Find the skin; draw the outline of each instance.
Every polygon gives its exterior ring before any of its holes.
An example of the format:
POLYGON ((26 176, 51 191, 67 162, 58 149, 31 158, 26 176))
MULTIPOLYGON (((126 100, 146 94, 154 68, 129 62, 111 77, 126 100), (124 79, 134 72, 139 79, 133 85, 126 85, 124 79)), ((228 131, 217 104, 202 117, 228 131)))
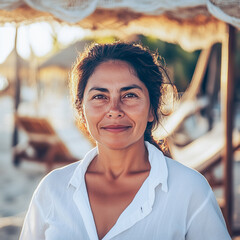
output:
POLYGON ((126 62, 120 61, 109 61, 99 65, 89 79, 84 92, 83 105, 84 114, 88 128, 92 136, 96 140, 98 147, 98 154, 93 160, 89 166, 85 176, 86 184, 90 203, 98 235, 101 240, 113 226, 122 212, 131 202, 141 186, 149 174, 150 166, 148 159, 148 154, 144 144, 144 133, 147 123, 153 121, 153 117, 150 105, 149 94, 147 89, 143 83, 139 80, 134 71, 126 62))

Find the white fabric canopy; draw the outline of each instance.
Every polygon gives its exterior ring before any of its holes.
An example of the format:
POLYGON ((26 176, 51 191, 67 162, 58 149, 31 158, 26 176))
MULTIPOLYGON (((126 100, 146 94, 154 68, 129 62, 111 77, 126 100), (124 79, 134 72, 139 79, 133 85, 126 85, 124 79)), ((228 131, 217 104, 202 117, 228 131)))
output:
POLYGON ((84 28, 87 28, 100 35, 112 34, 124 36, 124 35, 138 33, 153 35, 165 41, 174 42, 178 43, 188 50, 205 47, 215 41, 221 41, 224 30, 223 23, 228 23, 240 29, 240 0, 177 0, 173 1, 165 0, 67 0, 1 0, 0 5, 0 23, 13 21, 18 23, 25 22, 23 23, 45 20, 55 20, 72 24, 77 24, 84 28))
MULTIPOLYGON (((11 10, 24 6, 25 4, 36 10, 50 13, 61 20, 68 22, 75 23, 80 21, 91 14, 97 9, 115 9, 124 8, 139 13, 143 13, 147 15, 160 15, 165 13, 168 11, 179 13, 182 7, 183 8, 206 7, 207 11, 212 15, 221 21, 229 23, 240 29, 240 0, 177 0, 173 1, 163 0, 92 0, 78 0, 80 1, 72 0, 46 0, 2 0, 0 3, 0 9, 11 10)), ((180 12, 181 17, 189 17, 188 15, 182 16, 180 12)), ((192 16, 196 13, 193 11, 192 16)))

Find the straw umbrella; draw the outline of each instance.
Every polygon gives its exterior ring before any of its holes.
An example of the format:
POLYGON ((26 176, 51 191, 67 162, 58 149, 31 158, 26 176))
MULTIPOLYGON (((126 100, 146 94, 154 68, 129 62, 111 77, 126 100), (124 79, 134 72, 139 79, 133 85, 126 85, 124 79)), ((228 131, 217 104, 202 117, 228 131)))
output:
POLYGON ((201 1, 197 0, 189 1, 184 0, 178 1, 151 0, 147 1, 142 0, 138 1, 123 1, 116 0, 108 1, 98 0, 78 1, 50 0, 46 1, 26 0, 3 0, 0 4, 0 23, 9 22, 20 22, 31 23, 35 21, 46 20, 50 21, 55 20, 71 24, 75 24, 93 31, 100 36, 108 34, 123 35, 138 33, 149 34, 170 42, 178 43, 187 50, 205 48, 215 42, 222 42, 221 89, 222 111, 225 129, 225 147, 223 160, 225 172, 224 173, 225 179, 224 184, 226 205, 224 209, 224 214, 230 231, 231 231, 232 211, 231 207, 232 197, 232 134, 233 116, 234 66, 233 61, 234 57, 234 45, 236 28, 240 28, 240 4, 239 0, 224 1, 225 0, 211 0, 201 1))
POLYGON ((57 72, 57 78, 64 78, 64 81, 69 71, 70 70, 72 65, 75 61, 79 53, 83 51, 85 46, 91 42, 92 41, 86 40, 82 40, 80 41, 75 43, 69 46, 58 52, 38 66, 38 74, 40 78, 44 78, 45 80, 49 80, 50 77, 51 79, 51 72, 55 71, 54 72, 55 76, 57 72))

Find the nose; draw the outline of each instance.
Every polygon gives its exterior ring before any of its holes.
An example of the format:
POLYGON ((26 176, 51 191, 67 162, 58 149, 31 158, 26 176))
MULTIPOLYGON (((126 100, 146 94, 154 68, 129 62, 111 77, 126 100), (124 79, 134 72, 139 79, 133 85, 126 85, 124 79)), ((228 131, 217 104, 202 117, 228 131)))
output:
POLYGON ((110 107, 108 112, 107 113, 107 117, 110 118, 114 119, 118 118, 122 118, 124 115, 124 113, 121 108, 119 102, 113 102, 110 107))
POLYGON ((109 111, 107 115, 108 118, 114 118, 112 119, 117 118, 122 118, 123 117, 123 113, 122 112, 110 111, 109 111))

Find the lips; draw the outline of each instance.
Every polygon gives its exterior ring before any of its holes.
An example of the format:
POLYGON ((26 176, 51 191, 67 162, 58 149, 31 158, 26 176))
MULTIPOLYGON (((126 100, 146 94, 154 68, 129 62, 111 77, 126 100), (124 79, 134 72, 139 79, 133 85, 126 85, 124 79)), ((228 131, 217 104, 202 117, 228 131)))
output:
POLYGON ((130 127, 131 129, 131 126, 121 125, 107 125, 109 126, 105 126, 101 128, 103 129, 110 132, 120 132, 127 131, 130 127))

